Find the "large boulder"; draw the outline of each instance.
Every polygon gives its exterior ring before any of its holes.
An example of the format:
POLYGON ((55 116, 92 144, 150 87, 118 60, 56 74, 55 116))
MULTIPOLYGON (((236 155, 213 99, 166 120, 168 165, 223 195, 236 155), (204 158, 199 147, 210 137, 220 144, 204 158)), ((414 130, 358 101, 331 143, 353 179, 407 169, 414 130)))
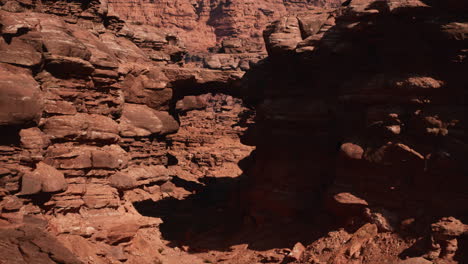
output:
POLYGON ((6 42, 4 38, 0 38, 0 62, 29 67, 38 66, 42 61, 42 55, 31 45, 18 38, 13 38, 10 42, 6 42))
POLYGON ((41 162, 36 165, 36 169, 34 171, 26 173, 25 174, 22 179, 22 184, 21 195, 28 195, 37 194, 41 192, 46 193, 51 193, 63 191, 67 190, 67 183, 64 176, 61 172, 50 166, 42 162, 41 162))
POLYGON ((0 64, 0 126, 5 125, 18 125, 33 124, 37 123, 41 117, 43 109, 43 99, 42 92, 37 82, 33 79, 30 71, 22 68, 6 64, 0 64))
POLYGON ((186 96, 180 100, 176 102, 176 110, 177 110, 181 112, 185 112, 193 110, 202 109, 206 108, 207 104, 207 97, 209 96, 205 96, 201 95, 203 96, 186 96))
POLYGON ((48 137, 38 128, 36 127, 26 129, 22 129, 19 134, 20 136, 21 145, 23 148, 30 149, 43 149, 50 145, 50 141, 48 137))
POLYGON ((353 194, 346 192, 342 192, 327 196, 325 203, 327 209, 336 216, 348 218, 349 217, 362 216, 365 209, 368 205, 367 201, 353 194))
POLYGON ((109 33, 104 33, 99 36, 102 43, 116 56, 118 60, 123 61, 127 63, 134 63, 132 62, 142 63, 149 62, 148 56, 131 41, 128 39, 122 37, 118 37, 113 34, 109 33))
POLYGON ((156 110, 168 110, 170 101, 172 99, 173 93, 172 89, 167 87, 169 81, 165 74, 162 72, 160 68, 152 68, 139 74, 129 74, 123 83, 123 89, 126 103, 144 104, 156 110))
POLYGON ((162 182, 169 181, 171 178, 169 169, 161 165, 157 166, 146 166, 129 168, 123 171, 118 172, 111 176, 109 178, 110 185, 120 190, 132 189, 138 186, 149 184, 156 182, 162 182))
POLYGON ((292 52, 296 49, 298 43, 302 40, 300 28, 298 19, 295 17, 284 17, 279 20, 275 22, 267 28, 264 32, 264 36, 267 50, 269 54, 284 54, 292 52))
POLYGON ((124 137, 132 137, 136 136, 141 137, 153 135, 163 135, 176 132, 178 130, 179 126, 178 122, 168 113, 154 110, 144 105, 130 104, 125 104, 123 109, 122 116, 120 120, 120 134, 124 137))
POLYGON ((46 51, 54 55, 64 56, 69 57, 75 57, 84 60, 89 60, 91 57, 91 53, 82 42, 75 38, 71 33, 69 29, 62 19, 57 18, 48 15, 40 16, 40 25, 41 31, 35 36, 39 35, 41 43, 43 44, 46 51))
POLYGON ((30 31, 38 26, 40 20, 31 17, 36 15, 24 15, 27 13, 14 14, 0 10, 0 25, 2 25, 0 28, 0 33, 5 36, 12 36, 19 35, 22 33, 30 31))
POLYGON ((47 54, 45 57, 46 65, 47 70, 55 75, 61 76, 65 76, 69 75, 74 76, 86 76, 94 72, 95 69, 91 63, 85 60, 79 58, 56 55, 47 54))
POLYGON ((73 36, 82 42, 87 48, 90 51, 91 55, 89 62, 95 66, 100 68, 113 69, 118 68, 119 64, 115 56, 108 46, 103 43, 100 39, 89 31, 81 29, 77 29, 73 28, 73 36))
POLYGON ((111 118, 95 114, 89 114, 79 113, 72 116, 54 116, 47 119, 44 123, 43 131, 53 139, 85 140, 90 141, 116 142, 119 140, 118 131, 118 124, 113 120, 111 118))

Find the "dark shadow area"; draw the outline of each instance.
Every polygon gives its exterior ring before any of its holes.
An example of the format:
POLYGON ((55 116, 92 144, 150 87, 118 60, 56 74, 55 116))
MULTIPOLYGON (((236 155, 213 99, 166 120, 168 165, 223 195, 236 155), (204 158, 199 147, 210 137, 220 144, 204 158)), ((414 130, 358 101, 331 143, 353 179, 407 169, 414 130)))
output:
POLYGON ((315 218, 311 215, 304 216, 293 222, 283 219, 279 219, 266 223, 256 223, 254 219, 248 216, 243 209, 245 205, 240 204, 240 197, 248 179, 244 175, 236 178, 224 177, 207 177, 200 180, 203 184, 189 181, 176 177, 171 181, 178 186, 194 193, 182 200, 170 198, 155 202, 149 200, 133 204, 140 214, 147 216, 161 218, 164 222, 160 227, 161 232, 164 239, 170 241, 170 246, 176 247, 187 246, 191 252, 203 252, 211 250, 229 251, 232 245, 247 244, 250 249, 263 250, 286 247, 290 248, 299 241, 306 245, 332 230, 331 221, 325 220, 328 216, 324 214, 315 218))
POLYGON ((468 263, 468 234, 464 234, 466 235, 458 239, 458 248, 457 253, 454 258, 459 263, 468 263))
POLYGON ((25 197, 29 198, 33 204, 47 211, 48 211, 53 208, 53 205, 44 205, 48 202, 49 202, 53 195, 53 193, 38 193, 40 194, 28 195, 22 195, 25 197))
POLYGON ((15 126, 0 126, 0 145, 11 146, 19 146, 20 144, 20 136, 19 134, 20 130, 24 128, 25 127, 15 126))
POLYGON ((412 246, 406 249, 398 255, 399 258, 404 259, 408 258, 419 257, 427 253, 427 249, 429 248, 430 244, 429 238, 421 238, 423 239, 418 239, 412 246))

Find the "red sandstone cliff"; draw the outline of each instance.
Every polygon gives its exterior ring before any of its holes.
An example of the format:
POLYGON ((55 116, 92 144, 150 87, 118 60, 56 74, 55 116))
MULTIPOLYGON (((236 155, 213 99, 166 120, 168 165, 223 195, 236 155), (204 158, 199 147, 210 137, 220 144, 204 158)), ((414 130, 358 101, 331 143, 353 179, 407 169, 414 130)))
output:
POLYGON ((384 1, 354 0, 337 9, 305 8, 321 4, 302 1, 222 1, 150 3, 133 9, 111 1, 54 1, 0 0, 0 263, 383 263, 464 263, 467 259, 466 176, 466 84, 467 9, 465 1, 384 1), (221 52, 240 54, 214 54, 205 58, 204 65, 222 71, 203 68, 195 61, 184 62, 185 53, 224 42, 221 52), (160 14, 147 16, 157 27, 122 20, 130 10, 160 14), (263 33, 269 58, 243 52, 257 51, 263 25, 278 17, 263 33), (279 17, 291 11, 295 15, 279 17), (201 39, 210 34, 211 41, 201 39))
MULTIPOLYGON (((243 129, 238 123, 240 113, 246 110, 241 101, 223 93, 234 94, 243 73, 239 71, 222 71, 180 67, 178 54, 184 51, 175 38, 150 28, 138 27, 124 30, 124 22, 105 10, 105 5, 99 2, 1 1, 0 18, 0 127, 2 135, 0 146, 0 263, 180 263, 181 253, 166 247, 159 233, 160 218, 142 216, 132 204, 144 201, 157 201, 167 198, 180 199, 192 193, 175 185, 171 181, 194 182, 206 176, 221 175, 233 178, 241 173, 236 163, 250 153, 251 147, 240 145, 239 135, 243 129)), ((185 263, 202 263, 200 259, 186 255, 185 263)))
POLYGON ((318 6, 335 6, 339 4, 340 0, 328 1, 321 0, 315 1, 308 1, 304 0, 298 1, 269 0, 265 1, 245 0, 234 1, 218 0, 214 1, 202 0, 157 0, 153 1, 145 0, 123 1, 109 0, 109 7, 122 18, 131 23, 154 25, 162 30, 170 30, 176 32, 183 41, 188 49, 192 51, 205 51, 209 48, 221 45, 224 39, 225 45, 229 48, 253 52, 261 51, 264 47, 261 35, 263 30, 267 24, 289 13, 303 12, 318 6))

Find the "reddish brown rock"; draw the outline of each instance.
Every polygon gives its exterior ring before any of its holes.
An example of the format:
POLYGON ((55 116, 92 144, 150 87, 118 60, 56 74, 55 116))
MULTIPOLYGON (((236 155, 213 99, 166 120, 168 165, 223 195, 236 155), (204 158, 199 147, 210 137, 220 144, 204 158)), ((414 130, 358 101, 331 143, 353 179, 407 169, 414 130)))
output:
POLYGON ((109 47, 102 42, 96 35, 89 31, 73 28, 73 33, 72 31, 73 36, 80 40, 86 47, 90 51, 91 55, 89 62, 94 66, 100 68, 110 69, 114 69, 118 68, 119 64, 117 59, 109 47))
POLYGON ((467 230, 468 226, 463 224, 461 221, 453 217, 444 217, 437 222, 431 225, 431 228, 432 232, 439 234, 443 236, 453 237, 457 237, 463 234, 468 231, 467 230))
POLYGON ((53 139, 61 139, 66 138, 70 140, 84 140, 93 141, 116 142, 119 140, 118 131, 118 124, 110 118, 100 115, 79 113, 72 116, 54 116, 45 120, 43 128, 43 131, 53 139))
MULTIPOLYGON (((191 193, 168 181, 178 172, 194 181, 209 165, 212 175, 218 170, 224 175, 238 176, 241 172, 236 163, 249 152, 250 148, 236 150, 241 144, 237 141, 242 128, 232 127, 239 119, 237 115, 242 111, 241 101, 230 96, 188 96, 174 109, 176 100, 198 89, 195 94, 206 93, 217 88, 229 90, 240 82, 242 72, 181 67, 186 52, 178 36, 149 26, 127 25, 104 6, 106 1, 85 3, 57 1, 29 2, 22 0, 20 13, 0 12, 1 33, 6 42, 1 44, 4 62, 32 68, 26 80, 33 76, 44 93, 46 111, 38 113, 37 120, 26 125, 38 125, 27 129, 7 131, 13 140, 2 140, 0 163, 0 216, 2 225, 23 225, 31 214, 47 218, 47 231, 71 250, 70 258, 76 257, 86 263, 90 261, 98 263, 151 263, 162 257, 158 250, 150 250, 148 246, 165 248, 158 230, 159 219, 140 216, 132 203, 150 200, 156 201, 169 196, 184 197, 191 193), (186 112, 185 127, 195 126, 191 133, 186 129, 177 139, 177 148, 181 156, 195 155, 193 160, 185 160, 181 167, 173 168, 178 158, 168 153, 172 140, 158 135, 175 134, 179 128, 179 122, 171 115, 176 112, 186 112), (203 109, 208 104, 211 108, 208 112, 186 113, 203 109), (24 56, 15 58, 19 48, 24 49, 24 56), (195 144, 204 144, 204 149, 199 152, 195 144), (16 193, 22 195, 20 199, 11 198, 16 193), (192 142, 188 148, 182 147, 186 142, 192 142), (37 164, 37 169, 28 168, 37 164), (160 65, 177 64, 170 67, 160 65)), ((46 245, 28 245, 8 248, 8 254, 25 261, 74 263, 59 256, 46 245)), ((180 256, 167 256, 171 263, 179 263, 180 256)), ((199 263, 198 257, 192 256, 189 263, 199 263)), ((235 60, 249 60, 239 55, 235 60)), ((5 249, 0 246, 2 255, 5 249)))
POLYGON ((19 134, 21 138, 21 142, 22 146, 23 147, 27 149, 45 149, 48 145, 49 147, 50 142, 49 138, 38 128, 36 127, 32 127, 34 128, 25 129, 21 130, 19 134))
POLYGON ((0 64, 0 74, 2 77, 0 80, 0 125, 20 125, 37 123, 42 114, 43 108, 43 96, 39 86, 35 80, 31 77, 31 72, 25 69, 5 64, 0 64))
POLYGON ((462 235, 468 232, 468 225, 464 225, 461 221, 453 217, 443 217, 437 222, 431 225, 431 240, 430 251, 426 255, 427 258, 432 259, 444 259, 448 261, 452 261, 456 254, 458 249, 458 242, 457 238, 462 235))
POLYGON ((172 89, 167 87, 169 80, 165 75, 160 68, 152 68, 140 74, 128 74, 123 84, 125 89, 123 89, 126 102, 136 104, 144 104, 156 110, 168 110, 170 100, 172 99, 173 93, 172 89))
POLYGON ((107 181, 93 179, 93 182, 88 185, 85 193, 82 198, 86 208, 95 209, 118 208, 120 201, 118 193, 116 189, 108 185, 107 181))
POLYGON ((299 242, 295 244, 291 251, 288 255, 289 256, 293 259, 296 260, 300 260, 302 257, 306 248, 302 245, 303 244, 299 242))
POLYGON ((26 15, 18 15, 6 12, 0 10, 0 22, 2 25, 1 31, 2 35, 21 35, 22 32, 26 32, 31 30, 38 25, 38 20, 33 20, 27 19, 26 15))
POLYGON ((38 41, 44 45, 45 50, 53 56, 60 56, 76 58, 87 61, 91 58, 91 54, 84 44, 71 35, 64 21, 55 17, 42 15, 36 15, 39 20, 40 28, 39 32, 33 32, 25 35, 23 39, 34 41, 38 41))
POLYGON ((123 242, 127 242, 133 238, 140 227, 137 223, 125 223, 127 224, 112 226, 114 227, 110 228, 107 235, 108 243, 112 245, 118 244, 123 242))
POLYGON ((76 107, 71 103, 66 101, 62 101, 60 97, 58 96, 50 96, 50 93, 48 96, 49 98, 45 101, 45 105, 44 110, 47 113, 52 115, 56 114, 65 115, 75 115, 77 112, 76 107), (51 99, 50 97, 55 97, 56 100, 51 99))
POLYGON ((147 55, 132 42, 127 39, 122 37, 118 37, 113 34, 105 33, 99 36, 101 41, 110 51, 114 53, 118 60, 127 63, 147 63, 150 61, 147 55))
POLYGON ((244 73, 240 71, 228 71, 214 70, 195 68, 168 67, 162 68, 162 69, 168 79, 171 86, 175 83, 184 83, 195 86, 195 87, 212 83, 218 84, 222 84, 227 85, 233 88, 239 86, 239 82, 242 77, 244 73))
POLYGON ((128 160, 127 154, 119 145, 108 145, 103 147, 83 146, 75 147, 77 146, 61 145, 55 145, 48 148, 45 155, 47 161, 57 167, 63 169, 87 169, 91 168, 100 169, 120 169, 126 167, 128 160))
POLYGON ((94 72, 94 68, 91 63, 82 59, 78 58, 56 55, 46 55, 45 57, 46 67, 48 71, 56 75, 62 76, 66 75, 77 76, 85 76, 90 74, 94 72))
POLYGON ((176 102, 176 109, 179 111, 184 112, 194 110, 198 110, 203 109, 208 106, 207 105, 206 96, 185 96, 184 98, 176 102))
POLYGON ((405 145, 400 143, 396 143, 388 142, 387 144, 374 151, 370 150, 365 155, 365 159, 371 162, 373 162, 391 165, 401 164, 401 162, 412 162, 418 164, 422 167, 422 162, 424 158, 421 154, 412 149, 405 145))
POLYGON ((0 62, 29 67, 38 66, 42 61, 42 54, 36 50, 33 46, 18 38, 13 38, 10 43, 7 43, 4 38, 0 38, 0 62))
POLYGON ((368 202, 350 193, 341 193, 335 194, 329 198, 326 203, 326 207, 333 213, 341 217, 347 217, 362 216, 366 207, 368 206, 368 202))
POLYGON ((36 165, 36 169, 33 171, 25 174, 22 178, 22 182, 21 195, 27 195, 36 194, 42 192, 47 193, 51 193, 63 191, 67 190, 67 182, 66 182, 63 174, 54 168, 44 163, 41 162, 36 165))
MULTIPOLYGON (((39 127, 5 130, 9 136, 0 143, 0 221, 2 226, 27 223, 29 215, 43 216, 48 222, 46 230, 72 251, 65 253, 86 263, 151 263, 158 260, 169 263, 227 262, 254 263, 265 261, 281 262, 290 249, 265 249, 260 253, 253 247, 237 245, 230 251, 213 251, 210 245, 224 245, 231 237, 223 235, 220 243, 210 231, 193 237, 192 222, 203 226, 216 216, 235 214, 226 223, 236 222, 238 210, 247 222, 252 219, 258 224, 279 219, 293 221, 295 216, 319 218, 303 229, 293 222, 278 229, 262 230, 236 233, 243 242, 262 247, 265 236, 273 246, 278 236, 280 245, 310 240, 347 216, 362 216, 351 224, 360 224, 359 220, 371 222, 352 234, 343 229, 329 232, 296 257, 295 262, 318 263, 397 263, 401 254, 415 242, 398 237, 394 222, 402 214, 410 218, 430 219, 434 215, 462 215, 466 203, 464 193, 466 168, 464 82, 465 28, 460 0, 456 11, 450 7, 455 1, 406 1, 353 0, 336 10, 308 9, 323 1, 131 1, 127 2, 105 1, 34 1, 22 0, 6 6, 11 12, 0 11, 1 33, 7 48, 4 61, 32 69, 27 79, 35 78, 47 99, 39 127), (67 190, 38 196, 26 195, 18 199, 11 198, 22 187, 41 193, 43 184, 30 178, 32 166, 42 159, 65 176, 67 190), (140 216, 141 205, 153 208, 151 202, 172 205, 164 213, 165 227, 178 227, 178 217, 188 217, 186 240, 172 239, 162 227, 163 238, 182 245, 183 252, 166 246, 157 227, 160 219, 140 216), (262 62, 263 55, 243 53, 262 51, 261 32, 267 22, 298 11, 267 29, 266 40, 271 56, 262 62), (231 181, 229 190, 234 190, 227 209, 223 203, 207 203, 209 208, 197 208, 197 197, 217 200, 231 181), (253 148, 240 143, 239 136, 253 123, 254 107, 258 114, 252 142, 257 149, 247 158, 253 148), (340 194, 331 198, 334 217, 315 213, 323 209, 322 198, 325 193, 340 194), (241 81, 250 83, 248 89, 250 109, 237 97, 241 81), (137 22, 149 20, 168 29, 124 23, 114 11, 137 22), (208 253, 191 246, 208 241, 208 253), (25 49, 24 58, 13 58, 18 51, 13 44, 25 49), (45 58, 44 67, 35 61, 42 52, 45 58), (246 185, 237 175, 248 174, 246 185), (244 80, 242 70, 252 67, 244 80), (203 54, 209 46, 214 53, 203 54), (203 65, 213 69, 190 68, 203 65), (31 181, 21 186, 21 179, 31 181)), ((16 260, 68 263, 69 259, 58 256, 48 243, 22 243, 36 238, 29 236, 18 241, 7 239, 0 255, 8 262, 16 260)), ((448 261, 458 246, 453 237, 432 240, 449 254, 438 256, 448 261)), ((38 121, 19 124, 35 125, 38 121)))
POLYGON ((362 258, 361 253, 363 245, 372 239, 377 235, 377 227, 372 224, 366 224, 358 229, 351 237, 342 248, 341 248, 333 255, 329 261, 329 263, 344 263, 348 262, 352 259, 357 259, 362 258))
POLYGON ((375 224, 380 232, 395 232, 398 221, 398 216, 394 213, 393 213, 388 210, 380 208, 373 208, 372 210, 366 207, 364 215, 370 223, 375 224))
POLYGON ((136 178, 128 174, 120 172, 118 172, 110 177, 109 179, 110 185, 120 190, 126 190, 135 188, 138 184, 136 178))
POLYGON ((144 105, 130 104, 125 104, 120 122, 120 134, 125 137, 132 137, 136 136, 140 137, 145 136, 149 136, 153 134, 157 134, 162 135, 176 132, 179 127, 179 125, 173 117, 166 112, 156 111, 144 105))
POLYGON ((123 171, 117 173, 113 175, 109 178, 110 185, 120 190, 126 190, 134 188, 145 184, 149 184, 157 182, 163 182, 167 181, 171 179, 171 175, 170 171, 163 166, 141 166, 134 168, 129 168, 123 171))
POLYGON ((18 197, 14 196, 8 196, 4 198, 2 202, 0 202, 0 210, 9 212, 10 211, 16 211, 20 210, 23 205, 23 203, 18 197))
POLYGON ((17 13, 15 12, 20 12, 24 11, 24 9, 17 1, 11 0, 10 1, 6 1, 6 3, 2 6, 2 10, 9 11, 7 12, 12 12, 17 13))
POLYGON ((12 229, 0 229, 1 234, 0 238, 2 246, 1 251, 0 261, 13 264, 40 263, 52 263, 57 262, 69 264, 80 264, 85 263, 79 260, 53 236, 44 231, 44 226, 30 225, 20 227, 16 230, 12 229))
POLYGON ((279 55, 284 53, 293 52, 296 48, 298 43, 302 40, 300 31, 299 26, 299 22, 296 17, 284 17, 269 26, 266 31, 265 29, 264 35, 266 42, 267 51, 268 51, 270 55, 275 54, 279 55))
POLYGON ((358 145, 351 143, 346 143, 342 145, 341 144, 340 151, 341 153, 345 158, 350 159, 358 160, 362 159, 364 152, 364 150, 358 145))

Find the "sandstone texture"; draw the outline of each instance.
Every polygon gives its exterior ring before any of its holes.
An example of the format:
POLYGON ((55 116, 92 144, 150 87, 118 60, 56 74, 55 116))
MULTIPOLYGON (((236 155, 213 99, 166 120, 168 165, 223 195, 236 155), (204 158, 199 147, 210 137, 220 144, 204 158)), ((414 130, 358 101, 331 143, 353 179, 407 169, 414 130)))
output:
POLYGON ((237 177, 241 172, 236 163, 249 154, 253 147, 241 145, 239 137, 245 128, 238 124, 239 114, 248 110, 239 99, 228 94, 239 94, 240 80, 244 73, 236 66, 227 70, 185 67, 181 55, 187 53, 176 36, 153 27, 127 24, 109 9, 105 1, 0 1, 0 128, 2 132, 0 143, 0 263, 203 263, 202 259, 181 252, 166 246, 158 229, 162 219, 140 214, 133 203, 169 199, 181 199, 195 191, 178 187, 172 182, 183 181, 200 185, 199 180, 207 176, 237 177))
POLYGON ((303 12, 318 6, 338 6, 342 2, 320 0, 308 1, 304 0, 292 1, 267 0, 263 1, 245 0, 234 1, 218 0, 214 1, 200 0, 179 0, 175 1, 163 0, 150 1, 146 0, 134 0, 130 1, 110 0, 108 4, 111 10, 130 23, 156 26, 161 29, 176 32, 189 50, 198 51, 207 51, 207 49, 216 47, 224 49, 227 53, 250 52, 256 52, 264 49, 262 31, 269 23, 289 13, 303 12))
POLYGON ((127 263, 131 264, 264 263, 364 264, 387 263, 422 263, 451 264, 468 262, 467 136, 466 129, 468 5, 464 0, 281 0, 114 0, 64 1, 0 0, 0 263, 127 263))

